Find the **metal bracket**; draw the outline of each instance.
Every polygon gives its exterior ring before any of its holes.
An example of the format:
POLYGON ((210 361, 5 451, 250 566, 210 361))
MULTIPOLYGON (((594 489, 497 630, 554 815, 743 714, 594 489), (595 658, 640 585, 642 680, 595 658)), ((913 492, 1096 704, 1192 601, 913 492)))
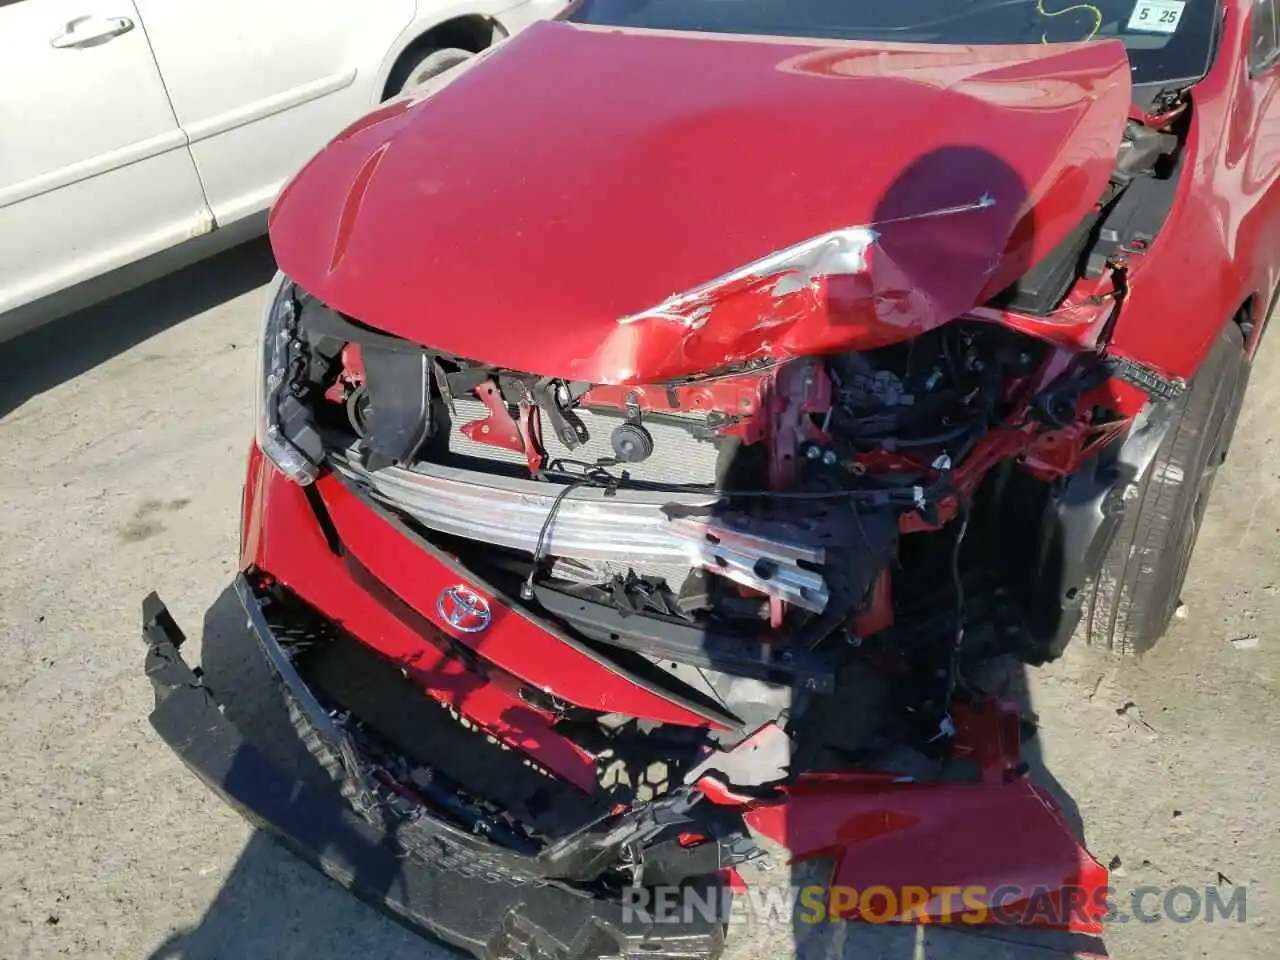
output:
POLYGON ((1119 356, 1106 356, 1103 361, 1111 376, 1137 387, 1142 390, 1155 400, 1177 400, 1186 389, 1186 382, 1178 378, 1168 378, 1152 367, 1119 356))

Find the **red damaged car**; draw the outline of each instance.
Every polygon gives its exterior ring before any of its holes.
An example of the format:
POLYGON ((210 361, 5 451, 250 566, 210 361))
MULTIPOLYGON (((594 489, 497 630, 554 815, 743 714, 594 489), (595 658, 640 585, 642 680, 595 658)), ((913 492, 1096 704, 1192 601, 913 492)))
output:
POLYGON ((1018 712, 973 687, 970 666, 1009 653, 1033 665, 1057 656, 1070 639, 1140 654, 1167 629, 1280 278, 1280 87, 1275 0, 1112 0, 1064 5, 1021 0, 583 0, 342 133, 297 176, 275 205, 269 234, 280 266, 265 313, 257 436, 248 464, 237 591, 302 740, 342 789, 302 789, 244 741, 180 657, 181 633, 155 597, 144 605, 158 730, 203 778, 332 874, 421 927, 484 956, 712 956, 725 930, 716 917, 638 915, 625 907, 636 889, 732 887, 735 868, 775 841, 798 860, 826 857, 840 885, 1023 884, 999 907, 1009 919, 1097 931, 1106 879, 1018 760, 1018 712), (886 748, 973 762, 971 778, 909 781, 877 769, 886 748), (1029 884, 1076 904, 1060 916, 1032 915, 1029 884))

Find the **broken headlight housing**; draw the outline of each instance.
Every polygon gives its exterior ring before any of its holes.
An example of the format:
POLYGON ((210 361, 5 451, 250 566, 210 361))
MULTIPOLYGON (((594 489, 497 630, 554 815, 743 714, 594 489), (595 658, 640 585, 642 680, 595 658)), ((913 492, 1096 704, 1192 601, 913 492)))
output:
POLYGON ((301 291, 282 273, 277 273, 269 286, 255 390, 255 413, 257 443, 265 455, 290 479, 302 485, 310 484, 318 476, 324 449, 309 411, 302 398, 305 393, 309 356, 307 344, 301 330, 301 291))

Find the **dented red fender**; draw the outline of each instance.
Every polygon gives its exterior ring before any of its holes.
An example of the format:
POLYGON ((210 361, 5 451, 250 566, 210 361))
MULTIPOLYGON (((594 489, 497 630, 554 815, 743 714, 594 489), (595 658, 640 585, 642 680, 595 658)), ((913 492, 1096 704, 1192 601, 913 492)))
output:
POLYGON ((270 236, 280 267, 311 293, 364 323, 459 356, 544 374, 599 383, 653 382, 746 360, 881 346, 947 322, 1009 284, 1062 240, 1099 198, 1114 163, 1129 104, 1128 64, 1121 43, 954 47, 769 39, 608 29, 547 21, 488 51, 424 98, 394 102, 341 134, 289 184, 273 211, 270 236))
POLYGON ((787 787, 781 800, 755 801, 735 795, 708 776, 698 785, 713 803, 749 807, 744 817, 750 828, 790 851, 794 863, 825 857, 834 863, 822 915, 831 920, 1023 925, 1098 934, 1108 909, 1108 871, 1092 857, 1072 833, 1056 801, 1026 775, 1019 751, 1019 712, 1016 705, 991 698, 972 705, 953 704, 956 727, 955 757, 973 760, 982 774, 980 782, 919 782, 879 772, 805 773, 787 787))
POLYGON ((850 893, 835 894, 827 910, 836 911, 836 895, 844 898, 844 909, 830 919, 920 922, 1019 924, 1099 934, 1106 911, 1108 873, 1073 837, 1052 797, 1024 776, 1007 783, 970 784, 898 782, 889 777, 800 777, 783 803, 759 807, 746 814, 751 828, 788 848, 797 862, 825 856, 834 860, 831 887, 850 893), (874 887, 881 899, 869 906, 863 896, 874 887))

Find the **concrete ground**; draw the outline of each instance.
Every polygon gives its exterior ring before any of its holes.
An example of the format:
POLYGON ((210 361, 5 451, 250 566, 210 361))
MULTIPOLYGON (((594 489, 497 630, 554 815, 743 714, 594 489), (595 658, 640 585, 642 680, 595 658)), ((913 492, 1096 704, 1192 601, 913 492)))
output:
MULTIPOLYGON (((446 952, 386 920, 258 834, 195 781, 150 731, 151 688, 141 674, 138 602, 156 588, 195 639, 234 630, 222 593, 234 568, 241 465, 251 431, 251 384, 262 287, 273 270, 264 244, 252 244, 0 347, 0 758, 0 958, 399 958, 437 956, 446 952)), ((1092 852, 1114 869, 1121 909, 1135 886, 1247 887, 1247 921, 1114 923, 1100 942, 1020 935, 1015 931, 775 926, 731 939, 731 958, 792 955, 903 958, 1036 958, 1106 951, 1117 957, 1274 957, 1280 944, 1280 747, 1275 725, 1280 715, 1280 442, 1280 355, 1273 347, 1257 369, 1235 449, 1216 490, 1185 594, 1188 617, 1141 663, 1120 663, 1080 650, 1028 678, 1031 703, 1043 723, 1036 766, 1078 814, 1092 852)))

